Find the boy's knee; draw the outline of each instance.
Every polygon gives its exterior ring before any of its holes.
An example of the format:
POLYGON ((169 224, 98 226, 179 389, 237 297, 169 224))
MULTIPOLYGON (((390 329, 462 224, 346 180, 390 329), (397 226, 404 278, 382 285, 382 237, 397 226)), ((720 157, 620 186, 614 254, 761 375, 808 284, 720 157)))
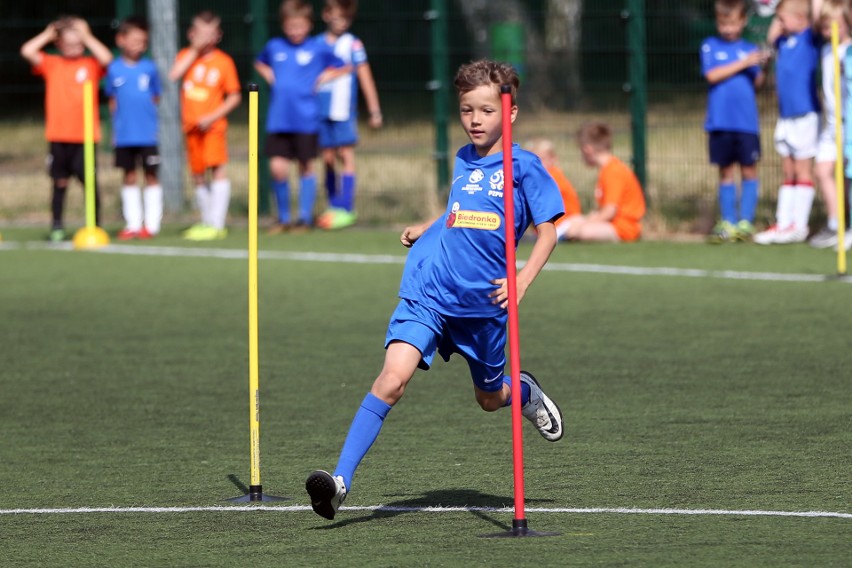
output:
POLYGON ((477 390, 476 393, 476 399, 482 410, 489 412, 497 411, 505 405, 505 399, 500 391, 492 392, 488 392, 477 390))
POLYGON ((383 371, 376 379, 371 390, 372 394, 391 405, 394 405, 403 396, 407 382, 403 377, 393 372, 383 371))

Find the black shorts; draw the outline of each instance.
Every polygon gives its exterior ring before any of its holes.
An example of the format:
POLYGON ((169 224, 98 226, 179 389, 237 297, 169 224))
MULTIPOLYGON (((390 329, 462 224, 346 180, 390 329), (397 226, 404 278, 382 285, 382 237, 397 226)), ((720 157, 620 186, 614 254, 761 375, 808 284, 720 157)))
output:
POLYGON ((115 147, 115 166, 126 171, 134 171, 140 164, 146 174, 156 175, 161 160, 156 146, 134 146, 130 147, 115 147))
POLYGON ((47 163, 49 175, 54 179, 67 179, 74 176, 83 182, 85 177, 84 158, 84 144, 80 143, 50 142, 47 163))
POLYGON ((708 136, 709 154, 711 163, 724 168, 736 163, 744 166, 752 166, 759 161, 761 152, 760 147, 760 139, 758 134, 729 131, 711 131, 708 136))
POLYGON ((319 153, 319 134, 292 133, 268 133, 266 141, 266 155, 269 157, 282 157, 291 160, 297 160, 301 162, 307 162, 318 157, 319 153))

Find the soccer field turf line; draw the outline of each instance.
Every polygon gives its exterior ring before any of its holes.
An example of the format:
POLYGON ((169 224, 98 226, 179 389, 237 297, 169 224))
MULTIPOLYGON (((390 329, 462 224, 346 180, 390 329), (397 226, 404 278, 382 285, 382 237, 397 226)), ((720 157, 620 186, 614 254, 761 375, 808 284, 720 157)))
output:
MULTIPOLYGON (((547 508, 527 507, 524 511, 532 513, 569 514, 674 515, 707 516, 747 516, 829 518, 852 519, 852 513, 821 511, 784 511, 750 510, 647 508, 547 508)), ((65 514, 121 513, 144 513, 149 514, 168 513, 221 512, 310 512, 313 508, 303 505, 269 506, 263 505, 246 505, 242 506, 154 507, 100 507, 17 509, 0 509, 0 515, 42 515, 65 514)), ((378 511, 384 512, 459 513, 473 512, 492 513, 514 513, 513 507, 491 507, 477 506, 467 507, 421 506, 423 507, 374 505, 372 506, 342 506, 340 512, 378 511)))
MULTIPOLYGON (((551 262, 544 266, 544 271, 645 276, 662 276, 782 282, 816 282, 837 281, 852 284, 852 277, 818 274, 785 273, 757 271, 713 270, 666 267, 642 267, 638 266, 551 262)), ((90 251, 95 253, 140 256, 182 257, 234 259, 246 259, 249 253, 243 249, 201 248, 162 246, 110 245, 90 251)), ((277 251, 259 251, 257 259, 330 263, 359 264, 404 264, 406 256, 402 255, 277 251)), ((0 249, 14 250, 20 248, 40 250, 55 250, 74 251, 71 243, 54 244, 30 242, 19 245, 15 243, 1 244, 0 249)), ((518 266, 523 266, 524 262, 519 260, 518 266)))

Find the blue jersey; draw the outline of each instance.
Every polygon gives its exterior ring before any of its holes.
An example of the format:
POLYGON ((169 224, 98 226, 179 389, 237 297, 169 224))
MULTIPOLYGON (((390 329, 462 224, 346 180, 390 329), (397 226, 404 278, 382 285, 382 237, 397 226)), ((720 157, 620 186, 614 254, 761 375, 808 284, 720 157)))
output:
POLYGON ((342 61, 334 55, 333 48, 325 40, 323 36, 313 36, 299 45, 295 45, 285 38, 281 37, 269 40, 261 53, 257 56, 258 61, 272 68, 275 80, 271 87, 270 100, 266 126, 267 132, 278 133, 303 133, 312 134, 318 132, 320 116, 316 90, 318 77, 326 68, 343 66, 342 61))
POLYGON ((157 107, 154 99, 162 93, 156 64, 149 58, 143 58, 136 62, 131 62, 120 57, 113 60, 108 67, 104 89, 107 96, 115 100, 115 109, 113 113, 113 142, 115 147, 156 146, 158 141, 158 122, 157 107))
POLYGON ((776 60, 777 92, 779 104, 779 113, 781 118, 792 118, 819 111, 816 71, 819 65, 819 39, 810 27, 800 33, 778 38, 775 45, 777 52, 776 60))
POLYGON ((345 33, 338 38, 334 44, 334 54, 347 65, 352 65, 352 72, 320 85, 319 92, 321 113, 322 117, 334 121, 346 121, 356 116, 358 96, 357 66, 367 62, 367 56, 362 42, 350 33, 345 33))
MULTIPOLYGON (((710 86, 708 93, 706 121, 704 126, 706 131, 729 131, 759 134, 759 124, 754 82, 760 71, 759 66, 751 66, 724 80, 710 86)), ((701 71, 704 76, 711 70, 743 59, 758 48, 745 40, 727 41, 717 37, 710 37, 703 42, 701 48, 701 71)))
MULTIPOLYGON (((399 293, 400 297, 421 303, 445 315, 460 317, 492 317, 504 315, 506 311, 493 303, 488 295, 496 289, 491 280, 506 277, 506 271, 502 152, 484 157, 479 157, 473 145, 466 145, 456 155, 452 184, 446 212, 414 244, 407 258, 399 293)), ((544 168, 536 155, 513 145, 513 167, 516 244, 529 225, 555 220, 564 213, 561 195, 553 179, 544 168)))

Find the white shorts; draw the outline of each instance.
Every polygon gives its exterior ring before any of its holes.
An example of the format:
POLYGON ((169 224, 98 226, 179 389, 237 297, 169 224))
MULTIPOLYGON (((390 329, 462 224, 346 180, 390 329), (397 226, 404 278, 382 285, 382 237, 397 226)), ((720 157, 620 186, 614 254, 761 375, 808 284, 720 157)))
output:
POLYGON ((836 136, 833 125, 822 128, 820 132, 818 141, 817 152, 815 161, 818 163, 834 163, 837 159, 837 153, 836 136))
POLYGON ((817 154, 817 144, 819 132, 819 114, 812 112, 802 116, 793 118, 779 118, 777 122, 774 137, 776 151, 783 157, 791 157, 797 160, 814 158, 817 154))

